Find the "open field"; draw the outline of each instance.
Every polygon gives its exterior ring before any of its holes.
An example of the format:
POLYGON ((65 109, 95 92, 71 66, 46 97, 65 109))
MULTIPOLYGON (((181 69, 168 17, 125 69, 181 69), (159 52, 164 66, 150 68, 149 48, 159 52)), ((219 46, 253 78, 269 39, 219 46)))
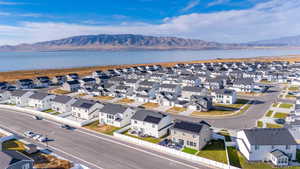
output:
POLYGON ((155 65, 159 64, 163 66, 173 66, 179 63, 209 63, 214 62, 212 63, 227 62, 237 62, 250 61, 248 62, 255 61, 269 62, 278 61, 284 61, 293 62, 300 61, 300 56, 298 55, 290 55, 289 57, 285 56, 263 57, 245 58, 231 59, 222 59, 202 60, 198 61, 180 62, 164 62, 160 63, 144 64, 134 64, 128 65, 130 64, 118 65, 97 66, 85 67, 72 68, 58 69, 51 69, 29 70, 12 71, 8 72, 0 72, 0 81, 15 82, 15 80, 19 79, 30 78, 34 78, 40 76, 46 76, 53 77, 57 75, 62 75, 72 73, 77 73, 81 76, 84 76, 89 75, 94 71, 99 70, 103 70, 119 68, 125 68, 133 66, 155 65))

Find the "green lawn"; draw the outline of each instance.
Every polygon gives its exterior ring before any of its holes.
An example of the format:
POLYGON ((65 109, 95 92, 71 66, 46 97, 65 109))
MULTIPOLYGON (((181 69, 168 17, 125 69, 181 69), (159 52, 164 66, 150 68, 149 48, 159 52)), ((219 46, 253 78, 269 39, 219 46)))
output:
POLYGON ((54 112, 56 113, 52 113, 52 115, 58 115, 62 113, 59 112, 54 112))
POLYGON ((123 134, 134 138, 135 138, 149 142, 156 144, 160 142, 162 139, 162 138, 147 137, 140 137, 129 134, 128 131, 123 134))
POLYGON ((182 151, 183 152, 194 155, 195 154, 199 151, 191 148, 185 147, 184 148, 182 151))
MULTIPOLYGON (((229 158, 230 162, 231 165, 234 166, 245 169, 273 169, 273 167, 267 163, 259 162, 253 162, 249 163, 245 158, 245 157, 241 155, 242 154, 235 149, 237 148, 231 147, 227 147, 228 153, 229 158)), ((276 166, 276 169, 287 169, 285 168, 292 169, 300 169, 300 167, 293 167, 277 168, 276 166)))
POLYGON ((226 155, 225 146, 223 140, 212 140, 209 144, 204 147, 203 150, 199 151, 200 152, 196 155, 213 160, 227 164, 227 159, 226 155))
POLYGON ((51 113, 55 111, 51 109, 47 109, 49 110, 44 110, 43 112, 47 113, 51 113))
POLYGON ((263 126, 263 122, 261 121, 257 121, 257 127, 262 128, 263 126))
POLYGON ((266 123, 266 128, 282 128, 283 126, 278 124, 266 123))
POLYGON ((271 111, 270 109, 266 114, 265 116, 267 117, 271 117, 273 113, 272 109, 271 111))
POLYGON ((292 107, 293 105, 294 104, 283 103, 279 105, 279 108, 287 108, 288 109, 292 107))
POLYGON ((215 106, 220 106, 230 108, 234 108, 238 109, 242 107, 243 105, 247 104, 249 100, 243 99, 238 99, 235 104, 215 104, 215 106))
POLYGON ((279 118, 284 119, 289 115, 286 113, 278 112, 274 114, 273 117, 274 118, 279 118))
POLYGON ((274 103, 273 102, 272 107, 277 107, 278 105, 278 103, 274 103))

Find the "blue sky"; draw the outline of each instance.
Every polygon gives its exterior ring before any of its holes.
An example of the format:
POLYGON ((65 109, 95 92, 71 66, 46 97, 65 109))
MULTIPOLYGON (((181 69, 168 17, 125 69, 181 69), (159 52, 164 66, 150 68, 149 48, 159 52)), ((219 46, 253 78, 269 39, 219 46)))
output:
POLYGON ((160 36, 175 36, 189 38, 195 38, 209 41, 228 42, 242 42, 288 36, 296 35, 300 34, 300 24, 299 20, 300 0, 187 0, 84 0, 28 0, 24 1, 18 0, 0 0, 0 45, 8 44, 31 43, 40 41, 51 40, 72 36, 86 34, 98 34, 105 33, 114 34, 125 33, 140 34, 160 36))

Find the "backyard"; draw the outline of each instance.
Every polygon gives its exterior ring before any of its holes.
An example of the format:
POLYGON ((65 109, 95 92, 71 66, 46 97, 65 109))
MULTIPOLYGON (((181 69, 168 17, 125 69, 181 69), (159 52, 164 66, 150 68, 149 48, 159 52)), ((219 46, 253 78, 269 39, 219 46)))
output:
POLYGON ((141 137, 131 134, 127 131, 124 133, 123 132, 124 135, 135 138, 149 142, 156 144, 160 142, 160 141, 164 139, 162 138, 156 138, 148 136, 149 137, 141 137))
POLYGON ((274 118, 279 118, 284 119, 289 115, 286 113, 278 112, 274 114, 273 117, 274 118))
POLYGON ((293 104, 285 103, 281 103, 279 106, 279 108, 284 108, 289 109, 293 107, 293 104))
POLYGON ((222 140, 212 140, 210 144, 206 145, 197 155, 203 157, 203 158, 207 158, 213 160, 227 164, 227 159, 226 154, 224 141, 222 140))
POLYGON ((188 147, 184 147, 182 151, 183 152, 194 155, 195 154, 199 151, 188 147))
POLYGON ((171 113, 177 114, 181 112, 183 112, 187 110, 187 108, 179 107, 173 107, 167 110, 166 111, 166 112, 171 113))
POLYGON ((266 128, 282 128, 283 126, 278 124, 268 123, 266 123, 266 128))
MULTIPOLYGON (((230 160, 230 164, 233 166, 245 169, 270 169, 275 168, 270 165, 271 164, 261 162, 257 162, 249 163, 241 153, 237 151, 238 150, 234 147, 227 147, 229 159, 230 160)), ((300 167, 289 167, 287 168, 290 169, 300 169, 300 167)), ((284 169, 284 168, 280 168, 276 167, 276 169, 284 169)))

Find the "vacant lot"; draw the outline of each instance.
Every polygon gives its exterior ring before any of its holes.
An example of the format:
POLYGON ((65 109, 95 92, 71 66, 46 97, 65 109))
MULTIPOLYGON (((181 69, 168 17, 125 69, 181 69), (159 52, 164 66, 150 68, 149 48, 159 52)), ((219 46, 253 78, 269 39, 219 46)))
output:
POLYGON ((156 103, 153 103, 150 102, 140 105, 144 107, 144 108, 151 109, 159 107, 160 106, 156 103))
POLYGON ((173 107, 169 109, 165 112, 167 112, 177 114, 181 112, 183 112, 187 110, 186 108, 180 107, 173 107))
POLYGON ((108 101, 114 99, 114 97, 110 96, 96 96, 93 98, 103 101, 108 101))
POLYGON ((59 89, 56 89, 49 91, 50 93, 55 94, 62 95, 66 94, 70 94, 71 92, 65 90, 59 89))
POLYGON ((40 169, 46 169, 44 168, 51 169, 69 169, 73 167, 73 166, 69 161, 56 158, 56 157, 51 155, 39 153, 36 153, 28 156, 34 160, 34 167, 40 169))
POLYGON ((134 103, 134 100, 132 99, 126 98, 124 98, 120 100, 115 103, 124 104, 129 104, 134 103))
POLYGON ((120 129, 120 128, 108 125, 99 125, 99 121, 96 121, 88 125, 84 126, 85 128, 93 130, 97 132, 104 133, 104 134, 113 135, 113 132, 119 129, 120 129))

